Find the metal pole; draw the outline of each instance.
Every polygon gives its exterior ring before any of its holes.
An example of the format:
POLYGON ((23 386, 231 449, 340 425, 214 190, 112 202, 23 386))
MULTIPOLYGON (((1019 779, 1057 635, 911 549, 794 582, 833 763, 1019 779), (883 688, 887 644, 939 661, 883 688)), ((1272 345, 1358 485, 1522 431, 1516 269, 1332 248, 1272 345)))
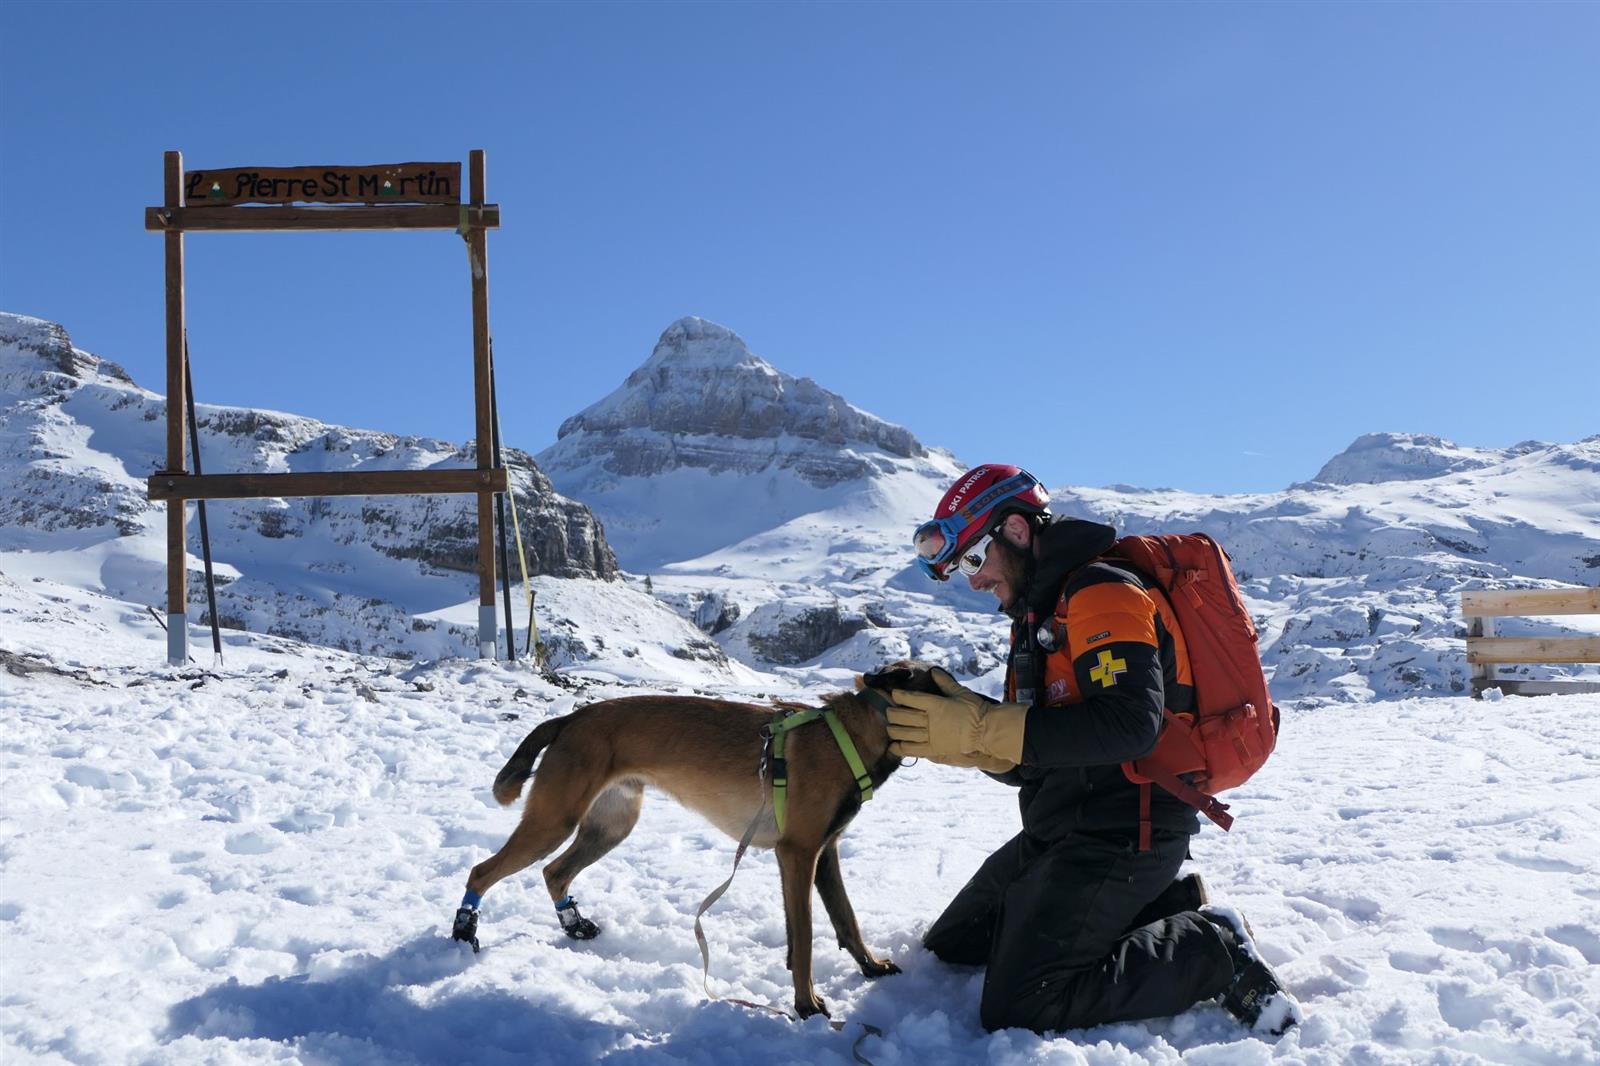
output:
MULTIPOLYGON (((202 542, 203 560, 214 653, 220 662, 222 655, 222 650, 207 520, 206 500, 196 500, 199 528, 202 542)), ((184 379, 190 443, 195 476, 199 476, 202 472, 188 343, 185 330, 183 343, 184 353, 184 379)))
MULTIPOLYGON (((512 611, 511 590, 511 579, 507 556, 505 510, 505 493, 496 493, 499 563, 502 579, 508 657, 508 661, 516 661, 515 630, 512 611)), ((490 339, 490 370, 489 377, 492 421, 493 461, 496 468, 502 468, 501 446, 493 358, 493 343, 490 339)), ((511 491, 512 486, 508 474, 507 491, 511 491)))

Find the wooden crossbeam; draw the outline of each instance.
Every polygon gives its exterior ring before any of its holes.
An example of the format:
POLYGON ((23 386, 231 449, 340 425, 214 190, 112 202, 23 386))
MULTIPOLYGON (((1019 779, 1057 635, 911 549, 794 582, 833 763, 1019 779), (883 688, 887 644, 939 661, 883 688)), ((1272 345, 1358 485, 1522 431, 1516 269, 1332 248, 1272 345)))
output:
POLYGON ((504 468, 492 469, 466 469, 189 475, 158 473, 148 478, 148 495, 151 500, 228 499, 335 496, 479 493, 488 494, 507 491, 507 474, 504 468))
POLYGON ((464 219, 474 231, 500 227, 500 208, 498 204, 470 205, 392 205, 361 207, 146 207, 145 230, 173 233, 204 231, 246 232, 279 230, 308 231, 436 229, 456 230, 464 219))
POLYGON ((1467 661, 1472 664, 1518 663, 1525 664, 1600 663, 1600 637, 1467 637, 1467 661))
POLYGON ((1588 614, 1600 614, 1600 588, 1566 589, 1484 590, 1462 592, 1462 615, 1467 616, 1542 616, 1588 614))

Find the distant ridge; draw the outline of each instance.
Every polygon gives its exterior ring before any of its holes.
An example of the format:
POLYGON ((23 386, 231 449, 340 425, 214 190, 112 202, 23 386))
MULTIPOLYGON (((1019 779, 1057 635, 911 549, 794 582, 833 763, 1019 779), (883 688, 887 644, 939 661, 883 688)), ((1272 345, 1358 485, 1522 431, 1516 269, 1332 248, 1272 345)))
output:
POLYGON ((1370 433, 1362 436, 1323 466, 1312 481, 1330 484, 1370 484, 1402 480, 1419 480, 1488 467, 1548 446, 1543 442, 1527 441, 1503 450, 1466 447, 1433 435, 1406 433, 1370 433))

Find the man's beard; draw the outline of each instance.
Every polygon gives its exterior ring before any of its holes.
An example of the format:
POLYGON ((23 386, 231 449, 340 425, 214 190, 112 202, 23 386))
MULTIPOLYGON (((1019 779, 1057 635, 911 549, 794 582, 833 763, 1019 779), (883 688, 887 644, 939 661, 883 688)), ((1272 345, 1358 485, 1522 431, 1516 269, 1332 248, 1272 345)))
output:
POLYGON ((1010 602, 1000 604, 1000 610, 1016 621, 1023 621, 1026 615, 1029 589, 1034 578, 1035 562, 1031 551, 1017 547, 998 534, 991 542, 991 551, 998 549, 1000 553, 1000 573, 1012 595, 1010 602))

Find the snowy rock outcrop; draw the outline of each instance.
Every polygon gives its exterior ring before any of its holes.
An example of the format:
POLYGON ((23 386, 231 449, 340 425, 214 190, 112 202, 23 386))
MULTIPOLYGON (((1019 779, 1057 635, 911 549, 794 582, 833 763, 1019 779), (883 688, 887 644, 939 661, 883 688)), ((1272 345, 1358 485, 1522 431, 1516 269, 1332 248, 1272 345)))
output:
MULTIPOLYGON (((218 614, 224 625, 373 653, 433 656, 475 651, 474 627, 425 616, 475 595, 476 502, 467 496, 397 496, 210 501, 207 508, 218 582, 218 614)), ((37 552, 78 551, 85 584, 134 603, 159 604, 164 600, 164 506, 146 500, 145 478, 164 465, 166 400, 134 384, 120 367, 74 348, 61 325, 0 312, 0 547, 37 552)), ((345 428, 279 412, 200 405, 196 407, 204 468, 210 472, 337 471, 471 467, 476 449, 436 440, 345 428)), ((534 574, 611 579, 617 571, 615 558, 589 508, 557 494, 528 454, 509 448, 506 459, 534 574)), ((204 611, 198 523, 190 521, 191 603, 204 611)))

